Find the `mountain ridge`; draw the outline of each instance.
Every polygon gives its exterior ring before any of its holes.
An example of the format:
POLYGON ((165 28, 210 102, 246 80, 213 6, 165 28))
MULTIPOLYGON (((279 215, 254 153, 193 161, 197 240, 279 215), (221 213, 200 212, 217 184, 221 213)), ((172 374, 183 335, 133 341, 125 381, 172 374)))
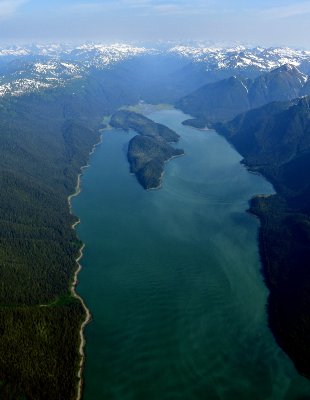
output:
MULTIPOLYGON (((35 44, 22 46, 0 47, 0 96, 19 95, 40 90, 65 85, 65 78, 77 79, 90 73, 94 70, 101 71, 117 66, 131 59, 136 59, 149 56, 160 56, 166 58, 175 58, 176 65, 180 64, 180 74, 183 66, 187 65, 191 72, 198 71, 201 84, 221 79, 237 73, 247 77, 256 76, 262 72, 271 70, 284 64, 289 63, 302 69, 303 73, 310 73, 310 51, 295 50, 287 48, 249 48, 244 46, 226 47, 206 46, 199 44, 195 46, 185 46, 172 44, 164 48, 158 45, 146 46, 137 44, 133 45, 121 43, 105 45, 107 44, 92 43, 76 45, 70 44, 57 44, 35 44), (23 65, 28 65, 28 70, 24 69, 23 65), (71 66, 67 68, 64 63, 71 66)), ((188 77, 194 74, 186 74, 186 80, 188 77)))
POLYGON ((269 72, 263 73, 254 79, 235 76, 213 83, 207 84, 176 102, 176 107, 181 109, 184 112, 192 115, 197 118, 192 121, 187 121, 186 123, 201 127, 205 126, 209 123, 221 121, 229 121, 239 114, 275 101, 286 101, 306 95, 310 93, 309 77, 298 70, 296 67, 289 64, 285 64, 269 72))

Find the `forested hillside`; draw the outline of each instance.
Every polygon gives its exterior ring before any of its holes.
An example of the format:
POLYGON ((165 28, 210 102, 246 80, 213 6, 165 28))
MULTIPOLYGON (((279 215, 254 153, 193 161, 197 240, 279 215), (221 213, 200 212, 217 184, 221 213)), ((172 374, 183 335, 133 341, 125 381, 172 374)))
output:
POLYGON ((136 98, 127 87, 113 83, 112 70, 109 74, 110 85, 106 84, 103 76, 92 76, 66 87, 18 97, 2 98, 0 104, 0 177, 1 181, 0 204, 0 315, 0 399, 60 399, 72 399, 76 396, 77 378, 79 329, 85 317, 83 307, 71 294, 70 289, 76 265, 76 259, 81 245, 72 228, 76 218, 69 213, 68 196, 75 191, 78 173, 87 162, 90 150, 99 139, 99 129, 103 115, 108 114, 122 105, 137 102, 136 98))
POLYGON ((221 121, 229 121, 239 114, 247 111, 275 101, 287 101, 310 93, 308 77, 293 66, 289 65, 283 65, 283 66, 258 76, 254 79, 246 78, 239 75, 235 75, 223 80, 205 85, 176 102, 176 106, 186 113, 190 114, 196 118, 185 122, 188 124, 197 127, 204 127, 210 123, 221 121))
POLYGON ((310 323, 309 313, 310 301, 310 273, 309 269, 310 251, 310 182, 309 178, 310 156, 310 97, 305 97, 295 101, 269 104, 261 108, 244 113, 227 124, 215 124, 215 128, 227 137, 244 157, 244 163, 253 171, 262 173, 274 184, 277 194, 269 197, 257 197, 252 200, 251 211, 259 217, 262 223, 260 231, 260 250, 264 268, 264 275, 270 294, 268 306, 270 326, 278 342, 294 362, 299 372, 310 378, 310 347, 309 343, 310 323))

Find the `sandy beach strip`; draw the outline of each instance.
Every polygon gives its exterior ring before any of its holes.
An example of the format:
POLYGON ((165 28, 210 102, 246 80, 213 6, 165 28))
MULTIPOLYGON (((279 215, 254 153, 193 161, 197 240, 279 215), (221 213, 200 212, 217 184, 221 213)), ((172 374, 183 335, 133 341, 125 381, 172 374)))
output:
MULTIPOLYGON (((85 359, 85 354, 84 349, 86 343, 84 333, 85 328, 91 320, 91 314, 84 301, 78 294, 76 291, 76 289, 78 282, 78 275, 82 268, 80 261, 83 256, 83 251, 85 247, 85 244, 82 244, 77 257, 76 262, 77 268, 74 274, 73 281, 70 289, 72 296, 80 301, 85 311, 85 318, 82 323, 79 331, 80 341, 79 350, 80 359, 78 372, 77 376, 79 380, 77 390, 77 395, 76 399, 81 400, 82 396, 82 392, 83 380, 82 378, 85 359)), ((68 203, 70 212, 72 215, 72 198, 80 194, 81 190, 81 177, 83 170, 89 166, 89 164, 84 165, 86 166, 81 167, 81 171, 78 175, 76 188, 74 193, 68 196, 68 203)), ((101 135, 99 142, 95 144, 89 154, 89 158, 93 154, 97 146, 102 143, 103 135, 101 135)), ((72 224, 72 228, 74 231, 80 222, 79 218, 74 224, 72 224)))

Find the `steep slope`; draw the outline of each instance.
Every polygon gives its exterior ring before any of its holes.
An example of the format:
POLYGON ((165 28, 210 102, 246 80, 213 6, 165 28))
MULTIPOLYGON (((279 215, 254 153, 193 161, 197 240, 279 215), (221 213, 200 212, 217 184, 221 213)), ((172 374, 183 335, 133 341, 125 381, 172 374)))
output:
MULTIPOLYGON (((230 122, 223 125, 219 124, 215 124, 218 130, 226 129, 226 135, 229 139, 245 157, 245 163, 253 168, 263 168, 264 172, 269 165, 273 167, 270 176, 278 182, 283 182, 280 179, 283 166, 287 163, 300 156, 304 156, 310 149, 310 132, 309 97, 304 97, 290 102, 274 102, 240 115, 230 122)), ((288 183, 283 179, 284 186, 288 183)))
POLYGON ((294 362, 300 372, 310 378, 310 347, 309 343, 310 327, 309 311, 310 305, 310 272, 309 268, 310 250, 310 182, 308 173, 310 165, 310 98, 306 97, 292 102, 270 104, 259 109, 250 111, 225 124, 215 124, 216 129, 227 137, 244 157, 244 163, 252 170, 263 174, 273 183, 278 194, 270 197, 257 197, 252 200, 251 209, 261 220, 260 237, 260 249, 266 282, 270 291, 268 307, 270 326, 278 342, 294 362))
POLYGON ((308 77, 302 73, 294 66, 286 64, 266 74, 261 75, 255 79, 249 88, 249 98, 252 109, 274 101, 284 101, 296 98, 301 95, 302 90, 308 79, 308 77))
POLYGON ((206 121, 230 120, 236 115, 249 109, 250 108, 250 104, 248 96, 247 82, 244 80, 233 76, 227 79, 214 83, 209 84, 201 88, 177 102, 176 106, 186 113, 194 116, 203 121, 204 126, 206 121))
POLYGON ((183 111, 196 117, 196 121, 189 121, 188 123, 203 127, 209 122, 224 121, 229 121, 237 115, 248 110, 259 107, 265 104, 275 101, 281 101, 293 99, 303 95, 307 90, 308 77, 300 72, 298 69, 290 65, 284 65, 270 72, 261 75, 253 80, 235 76, 225 80, 212 84, 206 85, 189 95, 176 102, 176 106, 183 111))
POLYGON ((303 96, 305 96, 310 95, 310 78, 306 83, 302 89, 300 94, 303 96))

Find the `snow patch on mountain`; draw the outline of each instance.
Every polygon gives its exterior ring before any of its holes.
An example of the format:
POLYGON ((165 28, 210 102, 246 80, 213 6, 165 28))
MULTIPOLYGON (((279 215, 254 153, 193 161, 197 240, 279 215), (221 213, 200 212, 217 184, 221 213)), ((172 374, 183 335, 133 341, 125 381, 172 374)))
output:
POLYGON ((262 71, 267 71, 278 67, 285 64, 290 64, 298 67, 304 62, 310 62, 310 51, 295 50, 288 48, 261 48, 263 47, 247 48, 244 46, 239 46, 227 48, 211 47, 202 47, 174 46, 168 52, 193 60, 193 61, 206 64, 206 70, 223 69, 235 69, 256 68, 262 71))
MULTIPOLYGON (((34 44, 26 46, 13 46, 5 48, 0 48, 0 67, 3 75, 0 79, 0 97, 6 95, 19 95, 44 88, 48 88, 61 86, 75 79, 80 79, 94 69, 101 70, 112 68, 117 64, 136 57, 158 54, 186 58, 189 63, 201 63, 206 71, 227 70, 236 70, 236 72, 244 70, 260 72, 266 72, 286 64, 299 68, 306 65, 304 72, 310 73, 310 51, 295 50, 286 47, 280 48, 266 48, 260 47, 250 48, 241 45, 229 47, 210 45, 176 45, 172 43, 163 48, 142 47, 120 43, 107 45, 101 44, 88 43, 79 45, 65 44, 34 44)), ((308 78, 306 75, 301 75, 300 79, 306 82, 308 78)))
POLYGON ((10 71, 10 64, 8 64, 9 72, 0 79, 0 96, 9 95, 18 96, 22 94, 39 90, 43 88, 48 88, 61 86, 70 81, 81 78, 87 74, 92 69, 105 69, 125 60, 130 58, 149 53, 153 50, 124 44, 105 45, 99 44, 86 44, 75 47, 68 45, 53 45, 34 45, 24 48, 16 48, 0 49, 0 61, 2 56, 10 56, 9 60, 21 60, 19 65, 13 64, 10 71))
POLYGON ((52 87, 53 85, 35 80, 31 79, 16 79, 18 80, 0 85, 0 96, 9 95, 19 96, 28 92, 33 92, 38 91, 42 89, 46 89, 52 87))

